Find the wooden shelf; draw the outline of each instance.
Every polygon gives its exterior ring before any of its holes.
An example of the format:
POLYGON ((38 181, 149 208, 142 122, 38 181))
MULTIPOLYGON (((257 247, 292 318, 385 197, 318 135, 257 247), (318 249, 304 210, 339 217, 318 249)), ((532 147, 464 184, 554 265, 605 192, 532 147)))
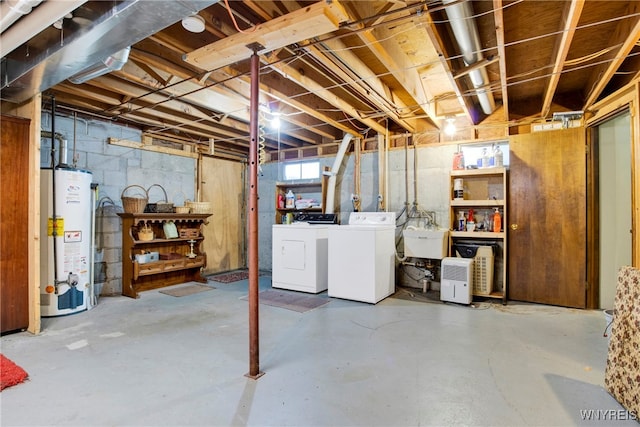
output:
POLYGON ((498 299, 503 299, 503 293, 501 292, 493 292, 490 294, 485 294, 475 293, 472 295, 479 297, 489 298, 498 299))
POLYGON ((156 236, 164 236, 163 224, 168 221, 174 222, 179 233, 181 229, 190 229, 185 231, 199 230, 211 214, 182 214, 160 213, 119 213, 123 226, 122 238, 123 252, 123 259, 122 263, 123 277, 122 291, 123 295, 135 298, 139 298, 139 292, 191 281, 206 282, 205 278, 201 275, 201 271, 206 265, 206 254, 200 251, 200 246, 204 239, 201 233, 198 237, 190 238, 179 237, 170 239, 162 238, 156 238, 152 240, 137 240, 138 232, 143 225, 150 227, 156 236), (178 258, 142 263, 137 262, 135 255, 144 252, 156 252, 160 254, 177 253, 178 258), (191 250, 190 240, 196 241, 193 246, 197 257, 193 258, 186 257, 191 250))
POLYGON ((489 176, 503 176, 506 172, 506 167, 491 167, 489 168, 466 169, 462 170, 452 170, 449 174, 453 177, 463 177, 470 176, 468 177, 489 176))
POLYGON ((503 199, 497 200, 466 200, 454 199, 450 201, 451 206, 468 207, 501 207, 505 205, 505 201, 503 199))
POLYGON ((471 232, 465 231, 450 231, 450 236, 454 238, 470 238, 493 239, 502 239, 506 236, 504 232, 489 232, 475 231, 471 232))
POLYGON ((282 182, 276 183, 275 190, 275 224, 281 224, 284 216, 288 213, 307 212, 319 212, 324 213, 325 193, 325 179, 321 181, 288 183, 282 182), (284 197, 289 190, 292 190, 296 196, 299 195, 306 199, 310 196, 318 201, 321 205, 320 207, 300 208, 278 208, 278 195, 282 195, 284 197))
MULTIPOLYGON (((477 297, 501 299, 506 305, 507 295, 507 235, 506 231, 507 223, 507 169, 503 167, 493 167, 476 169, 454 170, 450 172, 450 216, 451 226, 449 236, 450 256, 458 255, 453 245, 460 244, 470 244, 475 241, 479 245, 493 245, 494 248, 491 267, 493 271, 491 288, 499 289, 488 294, 474 293, 477 297), (473 208, 477 217, 481 218, 485 215, 492 215, 488 212, 493 208, 499 208, 501 215, 502 232, 485 231, 456 231, 459 214, 463 212, 466 217, 473 208), (463 191, 464 199, 455 199, 454 180, 463 180, 463 191)), ((477 261, 475 266, 477 271, 479 265, 483 265, 487 263, 477 261)), ((485 275, 476 273, 474 278, 481 279, 485 275)), ((487 283, 480 282, 480 289, 489 289, 484 287, 487 283)))

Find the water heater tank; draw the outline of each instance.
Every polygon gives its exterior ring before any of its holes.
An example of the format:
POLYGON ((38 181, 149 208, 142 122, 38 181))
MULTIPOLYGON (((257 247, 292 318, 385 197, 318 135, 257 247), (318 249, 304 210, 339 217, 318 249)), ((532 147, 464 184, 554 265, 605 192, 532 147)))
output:
POLYGON ((88 307, 92 271, 91 258, 91 245, 93 200, 91 188, 92 176, 91 172, 65 167, 57 167, 53 178, 54 169, 41 169, 41 225, 40 296, 41 316, 46 317, 60 316, 85 311, 88 307))

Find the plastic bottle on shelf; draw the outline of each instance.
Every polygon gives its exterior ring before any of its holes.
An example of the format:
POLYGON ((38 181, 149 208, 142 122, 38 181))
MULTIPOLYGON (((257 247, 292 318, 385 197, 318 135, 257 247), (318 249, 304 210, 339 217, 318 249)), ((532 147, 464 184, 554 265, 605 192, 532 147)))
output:
POLYGON ((277 200, 278 205, 278 209, 284 209, 285 205, 285 198, 283 194, 279 192, 277 200))
POLYGON ((482 168, 486 168, 490 166, 490 157, 487 148, 485 148, 487 147, 483 148, 481 158, 481 166, 482 168))
POLYGON ((501 222, 501 218, 500 213, 498 208, 495 208, 495 211, 493 215, 493 231, 496 232, 500 232, 502 227, 501 222))
POLYGON ((502 167, 503 165, 503 153, 499 146, 495 144, 494 151, 494 166, 497 167, 502 167))
POLYGON ((466 220, 465 216, 464 211, 460 211, 458 214, 458 218, 457 229, 459 231, 466 231, 466 220))
POLYGON ((290 189, 286 194, 286 202, 285 207, 288 209, 293 209, 295 206, 295 197, 292 191, 290 189))

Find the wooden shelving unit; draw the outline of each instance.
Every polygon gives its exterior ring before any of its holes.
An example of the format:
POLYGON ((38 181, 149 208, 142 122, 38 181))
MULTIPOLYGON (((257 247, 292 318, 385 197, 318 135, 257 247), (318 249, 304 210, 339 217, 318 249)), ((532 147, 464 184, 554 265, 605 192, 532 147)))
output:
POLYGON ((275 190, 275 224, 281 224, 284 216, 288 213, 309 212, 319 212, 324 213, 325 201, 326 198, 324 180, 318 182, 304 183, 276 183, 275 190), (290 189, 296 196, 300 195, 304 198, 313 198, 319 201, 322 207, 312 208, 304 208, 300 209, 294 208, 282 208, 278 206, 278 196, 282 194, 283 198, 290 189))
POLYGON ((122 272, 123 279, 122 288, 123 295, 135 298, 139 298, 139 292, 191 281, 206 283, 206 279, 201 275, 201 271, 206 265, 206 254, 200 251, 200 247, 203 240, 201 228, 210 214, 134 213, 119 213, 123 223, 122 242, 123 247, 122 272), (148 252, 157 252, 172 257, 168 259, 160 259, 156 261, 140 263, 136 259, 136 254, 142 254, 148 252), (174 221, 179 234, 177 238, 165 238, 163 225, 169 221, 174 221), (154 234, 154 240, 140 240, 139 232, 144 225, 151 228, 154 234), (197 230, 197 236, 180 237, 180 231, 197 230), (190 243, 194 240, 194 252, 196 256, 191 258, 186 255, 190 253, 190 243))
MULTIPOLYGON (((450 174, 450 218, 451 222, 450 233, 450 256, 456 256, 456 245, 466 244, 479 245, 489 245, 493 247, 492 283, 489 284, 490 292, 479 292, 476 286, 474 286, 474 296, 500 299, 506 305, 507 297, 507 234, 505 228, 507 221, 507 201, 508 195, 507 176, 508 170, 503 167, 491 167, 493 168, 462 170, 453 170, 450 174), (473 209, 475 218, 483 220, 481 226, 478 220, 475 231, 462 231, 457 229, 457 221, 460 211, 464 212, 467 218, 469 209, 473 209), (493 214, 494 208, 498 208, 501 214, 502 228, 500 232, 488 231, 484 220, 485 216, 493 214), (454 180, 462 178, 464 182, 464 199, 454 199, 454 180)), ((479 262, 485 262, 476 257, 475 267, 478 280, 479 262)))

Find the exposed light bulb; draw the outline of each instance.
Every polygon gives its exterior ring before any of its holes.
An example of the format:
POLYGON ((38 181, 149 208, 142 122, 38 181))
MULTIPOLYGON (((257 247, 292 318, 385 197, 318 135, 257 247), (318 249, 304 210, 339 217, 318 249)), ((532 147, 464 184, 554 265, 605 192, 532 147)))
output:
POLYGON ((444 128, 444 131, 447 136, 451 136, 455 135, 456 131, 456 127, 454 122, 455 118, 447 118, 446 121, 447 123, 444 128))
POLYGON ((272 129, 279 129, 280 127, 280 119, 279 114, 274 114, 274 115, 270 123, 272 129))

